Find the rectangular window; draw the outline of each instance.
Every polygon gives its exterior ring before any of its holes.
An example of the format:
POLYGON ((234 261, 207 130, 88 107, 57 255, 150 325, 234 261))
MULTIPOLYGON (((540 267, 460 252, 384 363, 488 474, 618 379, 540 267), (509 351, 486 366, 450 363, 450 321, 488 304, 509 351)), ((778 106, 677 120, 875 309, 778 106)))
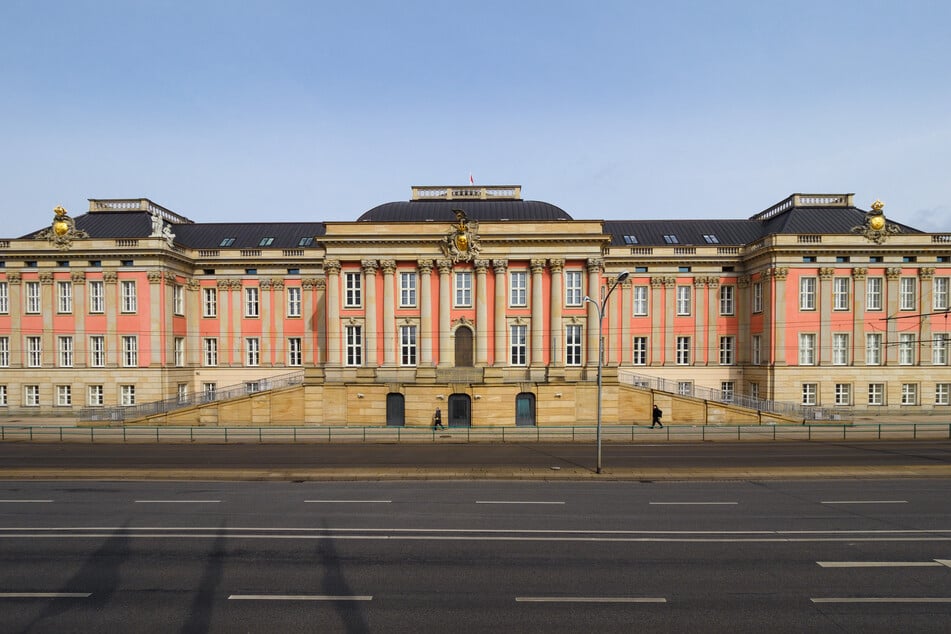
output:
POLYGON ((72 313, 72 282, 60 281, 57 284, 57 312, 63 314, 72 313))
POLYGON ((104 385, 89 385, 87 388, 87 406, 94 407, 100 407, 104 405, 104 385))
POLYGON ((917 278, 909 277, 902 277, 899 281, 899 310, 911 311, 917 309, 917 278))
POLYGON ((918 384, 906 383, 902 384, 901 405, 918 405, 918 384))
POLYGON ((207 382, 202 384, 202 391, 203 397, 206 402, 216 400, 217 383, 211 382, 207 382))
POLYGON ((6 385, 0 385, 0 406, 4 407, 8 406, 8 394, 6 385))
POLYGON ((521 324, 510 325, 510 355, 511 365, 522 366, 527 365, 527 325, 521 324))
POLYGON ((882 335, 879 333, 866 333, 866 365, 880 365, 882 361, 881 357, 882 345, 882 335))
POLYGON ((677 393, 684 396, 691 396, 693 393, 693 381, 678 381, 677 389, 677 393))
POLYGON ((91 335, 89 338, 89 363, 91 367, 105 367, 105 338, 101 335, 91 335))
POLYGON ((203 288, 203 317, 209 318, 209 317, 217 317, 217 288, 203 288))
POLYGON ((645 336, 638 336, 633 338, 632 359, 632 363, 635 365, 647 365, 648 345, 648 338, 645 336))
POLYGON ((880 406, 885 404, 885 387, 883 383, 870 383, 868 386, 868 399, 867 404, 869 405, 880 406))
POLYGON ((759 383, 751 382, 749 385, 749 395, 754 401, 759 399, 759 383))
POLYGON ((8 282, 2 281, 4 282, 0 282, 0 314, 9 314, 9 289, 8 282))
POLYGON ((933 365, 948 365, 948 345, 949 337, 948 333, 934 333, 932 340, 932 361, 933 365))
POLYGON ((287 317, 295 318, 302 316, 302 289, 299 287, 293 286, 291 287, 287 287, 287 317))
POLYGON ((132 280, 121 281, 121 313, 135 313, 137 309, 136 281, 132 280))
POLYGON ((184 287, 180 285, 173 285, 173 308, 174 314, 180 316, 184 315, 184 287))
POLYGON ((565 271, 564 275, 566 298, 565 296, 566 305, 571 306, 580 306, 583 302, 583 286, 582 288, 583 279, 581 271, 565 271))
POLYGON ((288 358, 287 362, 289 366, 302 366, 302 339, 299 337, 293 337, 288 339, 288 358))
POLYGON ((799 365, 804 366, 808 366, 815 365, 816 360, 815 353, 815 349, 816 335, 812 333, 800 333, 799 338, 799 365))
POLYGON ((833 309, 839 311, 847 311, 850 307, 850 299, 849 295, 850 289, 850 279, 846 277, 835 277, 833 280, 833 309))
POLYGON ((721 286, 719 290, 720 310, 720 314, 725 316, 734 315, 735 313, 735 286, 729 285, 721 286))
POLYGON ((122 349, 123 367, 135 367, 138 365, 137 346, 137 336, 122 336, 122 349))
POLYGON ((25 282, 26 300, 26 313, 31 314, 37 314, 41 312, 41 303, 40 286, 39 282, 25 282))
POLYGON ((849 345, 850 337, 848 333, 833 333, 833 338, 832 361, 833 365, 848 365, 850 354, 849 345))
POLYGON ((57 336, 57 346, 58 366, 64 368, 68 368, 73 366, 73 336, 57 336))
POLYGON ((676 339, 676 365, 690 365, 690 347, 691 342, 689 336, 678 336, 676 339))
POLYGON ((362 326, 358 325, 348 325, 345 332, 346 342, 345 340, 346 362, 346 366, 358 366, 362 365, 362 326))
POLYGON ((470 272, 466 271, 455 272, 455 307, 468 307, 472 305, 472 299, 471 295, 472 287, 472 277, 470 272))
POLYGON ((882 299, 883 279, 879 277, 871 277, 866 279, 866 310, 871 311, 878 311, 882 310, 882 299))
POLYGON ((62 407, 67 407, 72 405, 71 389, 71 385, 56 385, 56 405, 62 407))
POLYGON ((752 286, 752 312, 757 313, 763 312, 763 286, 762 282, 755 282, 752 286))
POLYGON ((185 337, 174 337, 174 362, 176 367, 183 367, 185 364, 185 337))
POLYGON ((400 328, 400 363, 404 366, 415 366, 417 363, 417 325, 402 325, 400 328))
POLYGON ((40 400, 39 385, 24 385, 24 405, 28 407, 38 407, 40 404, 40 400))
POLYGON ((735 397, 735 381, 721 381, 721 386, 720 390, 721 394, 721 400, 725 402, 733 402, 735 397))
POLYGON ((582 363, 582 345, 583 327, 579 324, 571 324, 566 327, 566 365, 571 366, 580 366, 582 363))
POLYGON ((753 335, 751 338, 751 365, 761 365, 761 348, 762 340, 761 335, 753 335))
POLYGON ((935 405, 951 405, 951 383, 938 383, 935 387, 935 405))
POLYGON ((527 306, 527 282, 528 276, 526 271, 512 271, 510 274, 510 306, 527 306))
POLYGON ((178 383, 177 386, 177 399, 180 404, 184 404, 188 402, 188 383, 178 383))
POLYGON ((720 337, 719 350, 719 361, 720 365, 733 365, 735 362, 735 337, 731 336, 720 337))
POLYGON ((249 287, 245 289, 245 317, 260 317, 260 292, 258 287, 249 287))
POLYGON ((218 340, 215 338, 205 338, 203 341, 203 365, 209 367, 218 366, 218 340))
POLYGON ((100 280, 92 280, 87 283, 88 289, 89 311, 90 314, 100 314, 104 312, 104 283, 100 280))
POLYGON ((417 303, 417 274, 414 272, 401 272, 399 280, 400 282, 400 307, 415 307, 417 303))
POLYGON ((811 311, 816 309, 816 278, 812 277, 804 277, 800 279, 799 298, 799 304, 800 310, 807 311, 811 311))
POLYGON ((120 385, 120 406, 133 406, 136 404, 135 391, 135 386, 126 384, 127 385, 120 385))
POLYGON ((9 337, 3 335, 0 339, 0 367, 6 368, 10 366, 10 356, 9 337))
POLYGON ((843 383, 837 383, 835 386, 835 393, 834 397, 836 406, 849 406, 852 404, 851 393, 851 384, 843 383))
POLYGON ((245 365, 251 367, 260 365, 260 340, 255 337, 250 337, 245 339, 245 365))
POLYGON ((933 310, 948 310, 949 306, 949 289, 951 278, 945 277, 937 277, 933 279, 933 310))
POLYGON ((649 287, 645 286, 633 286, 633 312, 635 316, 648 316, 649 298, 649 287))
POLYGON ((42 337, 30 336, 26 338, 27 344, 27 366, 37 368, 42 366, 42 337))
POLYGON ((818 387, 816 383, 802 383, 802 396, 801 405, 812 406, 817 404, 817 395, 818 387))
POLYGON ((362 274, 359 272, 348 272, 344 274, 345 290, 345 299, 344 306, 347 308, 359 308, 362 304, 362 274))
POLYGON ((915 356, 916 335, 911 333, 901 333, 899 336, 899 365, 914 365, 915 361, 915 356))
POLYGON ((691 288, 688 286, 676 286, 677 315, 683 316, 690 315, 691 307, 691 288))

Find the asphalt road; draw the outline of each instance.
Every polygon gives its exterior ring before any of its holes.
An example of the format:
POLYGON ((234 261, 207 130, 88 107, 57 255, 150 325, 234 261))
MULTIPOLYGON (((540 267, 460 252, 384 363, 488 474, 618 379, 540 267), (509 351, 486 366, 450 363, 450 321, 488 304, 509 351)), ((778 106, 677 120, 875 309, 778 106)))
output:
POLYGON ((80 482, 0 481, 0 630, 15 632, 630 632, 945 632, 951 617, 951 480, 934 479, 689 482, 80 482))

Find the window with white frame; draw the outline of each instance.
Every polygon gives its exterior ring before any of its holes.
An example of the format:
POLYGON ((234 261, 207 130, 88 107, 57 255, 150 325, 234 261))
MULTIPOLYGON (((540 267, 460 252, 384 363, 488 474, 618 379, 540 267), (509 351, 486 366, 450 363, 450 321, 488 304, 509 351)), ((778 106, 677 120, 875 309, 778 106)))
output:
POLYGON ((846 277, 835 277, 833 280, 833 309, 839 311, 847 311, 850 307, 850 279, 846 277))
POLYGON ((935 405, 951 405, 951 383, 937 383, 935 387, 935 405))
POLYGON ((735 286, 731 285, 725 285, 720 287, 719 292, 720 315, 729 316, 735 314, 735 286))
POLYGON ((288 351, 288 358, 287 362, 289 366, 302 366, 302 338, 298 337, 292 337, 287 339, 288 351))
POLYGON ((815 277, 804 277, 800 278, 799 291, 799 304, 800 310, 811 311, 816 309, 816 287, 817 281, 815 277))
POLYGON ((91 280, 87 282, 89 306, 88 310, 90 314, 100 314, 104 312, 104 282, 100 280, 91 280))
POLYGON ((256 337, 249 337, 245 339, 245 366, 256 366, 260 365, 260 339, 256 337))
POLYGON ((203 317, 209 318, 210 317, 217 317, 217 288, 207 287, 202 289, 203 299, 202 306, 203 304, 203 317))
POLYGON ((721 336, 719 343, 719 361, 720 365, 734 365, 735 361, 735 336, 721 336))
POLYGON ((566 326, 566 365, 571 366, 580 366, 582 363, 583 327, 579 324, 570 324, 566 326))
POLYGON ((850 335, 847 333, 833 333, 832 340, 833 347, 832 350, 832 361, 833 365, 849 365, 850 351, 849 347, 850 335))
POLYGON ((123 367, 136 367, 138 364, 138 355, 137 336, 122 336, 121 340, 122 346, 122 351, 123 367))
POLYGON ((690 365, 690 358, 691 338, 688 336, 678 336, 676 339, 676 365, 690 365))
POLYGON ((345 297, 344 306, 347 308, 357 308, 362 306, 362 274, 359 272, 346 272, 344 275, 344 283, 345 297))
POLYGON ((751 399, 755 400, 759 399, 759 387, 760 389, 759 383, 751 382, 749 385, 749 394, 751 399))
POLYGON ((918 405, 918 384, 912 383, 903 383, 901 391, 901 405, 905 406, 910 405, 918 405))
POLYGON ((10 355, 9 336, 2 336, 0 339, 0 367, 6 368, 10 366, 10 355))
POLYGON ((4 407, 8 406, 8 396, 7 385, 3 384, 4 385, 0 385, 0 406, 4 407))
POLYGON ((835 390, 834 401, 836 406, 850 406, 852 403, 851 388, 851 384, 845 383, 837 383, 835 386, 835 390))
POLYGON ((218 342, 217 338, 203 338, 203 365, 209 367, 218 366, 218 342))
POLYGON ((733 402, 735 397, 735 381, 721 381, 721 385, 720 389, 721 397, 722 401, 727 402, 733 402))
POLYGON ((915 365, 915 357, 916 335, 912 333, 899 333, 899 365, 915 365))
POLYGON ((258 287, 248 287, 244 289, 245 291, 245 317, 253 318, 260 316, 260 292, 258 287))
POLYGON ((763 286, 762 282, 755 282, 752 286, 752 313, 759 313, 763 312, 763 286))
POLYGON ((870 383, 868 386, 868 396, 867 405, 880 406, 885 404, 885 385, 882 383, 870 383))
POLYGON ((510 271, 510 306, 514 306, 518 307, 527 305, 527 293, 528 275, 526 271, 510 271))
POLYGON ((59 367, 68 368, 73 366, 73 358, 74 342, 72 336, 57 336, 57 347, 58 365, 59 367))
POLYGON ((206 382, 202 384, 202 390, 203 398, 207 401, 211 401, 215 400, 216 396, 217 388, 217 383, 211 382, 206 382))
POLYGON ((400 325, 400 364, 403 366, 415 366, 417 363, 417 325, 400 325))
POLYGON ((514 324, 510 326, 510 365, 521 366, 527 365, 527 325, 523 324, 514 324))
POLYGON ((690 315, 691 309, 691 288, 688 286, 676 286, 676 305, 677 315, 683 316, 690 315))
POLYGON ((56 385, 56 405, 60 407, 67 407, 72 405, 71 385, 56 385))
POLYGON ((40 286, 39 282, 34 282, 25 282, 26 311, 25 312, 29 314, 37 314, 41 312, 41 303, 40 286))
POLYGON ((9 289, 8 282, 4 281, 0 281, 0 314, 9 314, 9 289))
POLYGON ((648 358, 648 338, 645 336, 635 336, 633 339, 632 354, 632 363, 635 365, 646 365, 648 358))
POLYGON ((399 273, 399 285, 400 307, 408 308, 417 306, 417 273, 413 271, 405 271, 399 273))
POLYGON ((174 314, 180 316, 184 315, 184 287, 177 284, 172 287, 173 293, 173 308, 174 314))
POLYGON ((29 336, 26 338, 27 346, 27 366, 37 368, 42 366, 42 338, 35 336, 29 336))
POLYGON ((454 276, 455 286, 455 307, 468 307, 472 305, 472 276, 470 271, 457 271, 454 276))
POLYGON ((94 407, 100 407, 104 405, 104 385, 89 385, 87 388, 87 406, 94 407))
POLYGON ((569 306, 580 306, 583 302, 583 277, 581 271, 569 270, 564 272, 565 288, 565 303, 569 306))
POLYGON ((134 406, 136 402, 135 386, 130 384, 124 384, 119 386, 120 402, 120 406, 134 406))
POLYGON ((818 385, 815 383, 802 383, 802 395, 801 404, 803 405, 812 406, 817 404, 818 385))
POLYGON ((816 361, 816 335, 813 333, 799 333, 799 365, 804 366, 808 366, 815 365, 816 361))
POLYGON ((677 394, 685 396, 691 396, 693 393, 693 381, 678 381, 677 388, 677 394))
POLYGON ((40 404, 40 394, 39 385, 32 384, 24 386, 24 406, 31 407, 38 407, 40 404))
POLYGON ((947 277, 935 277, 933 280, 933 310, 948 310, 949 306, 949 289, 951 278, 947 277))
POLYGON ((866 333, 866 365, 881 365, 882 361, 882 335, 879 333, 866 333))
POLYGON ((362 325, 346 325, 345 332, 345 360, 347 366, 358 366, 362 365, 362 325))
POLYGON ((188 403, 188 383, 178 383, 177 386, 177 399, 180 404, 188 403))
POLYGON ((302 316, 302 291, 301 287, 294 286, 286 287, 287 297, 287 317, 295 318, 302 316))
POLYGON ((878 311, 882 310, 882 303, 883 279, 880 277, 869 277, 866 281, 866 310, 871 311, 878 311))
POLYGON ((902 277, 899 281, 899 309, 906 311, 916 310, 917 306, 917 278, 909 277, 902 277))
POLYGON ((934 333, 932 336, 932 365, 948 365, 948 351, 949 333, 934 333))
POLYGON ((633 287, 633 314, 636 316, 647 316, 649 308, 649 286, 638 285, 633 287))
POLYGON ((175 337, 173 342, 174 350, 174 362, 176 367, 183 367, 185 364, 185 337, 175 337))
POLYGON ((72 283, 67 281, 57 281, 57 313, 64 314, 72 313, 72 301, 73 297, 72 288, 72 283))
POLYGON ((121 313, 135 313, 137 309, 137 303, 136 282, 133 280, 125 280, 121 282, 120 289, 121 313))
POLYGON ((105 337, 102 335, 91 335, 89 338, 89 363, 91 367, 105 367, 105 337))

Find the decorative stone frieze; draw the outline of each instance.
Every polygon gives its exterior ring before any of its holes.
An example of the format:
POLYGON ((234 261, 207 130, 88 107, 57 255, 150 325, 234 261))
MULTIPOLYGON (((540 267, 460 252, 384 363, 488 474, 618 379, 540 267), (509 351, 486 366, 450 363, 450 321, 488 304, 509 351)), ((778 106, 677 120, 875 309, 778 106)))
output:
POLYGON ((341 270, 341 264, 339 260, 334 258, 329 258, 324 261, 323 267, 326 274, 339 275, 341 270))

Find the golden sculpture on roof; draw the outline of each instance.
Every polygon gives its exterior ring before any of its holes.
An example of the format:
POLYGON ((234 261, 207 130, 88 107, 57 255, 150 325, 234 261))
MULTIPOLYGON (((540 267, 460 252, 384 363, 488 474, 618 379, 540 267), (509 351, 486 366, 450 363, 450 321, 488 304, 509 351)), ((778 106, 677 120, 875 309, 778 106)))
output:
POLYGON ((71 248, 73 239, 85 238, 89 237, 88 233, 84 231, 75 229, 75 222, 68 214, 67 210, 63 207, 58 205, 53 209, 54 215, 50 228, 44 230, 35 235, 35 239, 41 240, 45 239, 62 251, 71 248))
POLYGON ((460 209, 453 209, 457 222, 444 238, 441 248, 446 256, 451 258, 455 261, 470 261, 476 258, 480 250, 478 231, 478 222, 469 220, 464 210, 460 209))
POLYGON ((862 234, 869 240, 878 244, 883 244, 888 237, 901 232, 901 229, 895 224, 888 223, 883 211, 885 205, 881 200, 877 199, 871 204, 871 210, 866 215, 864 224, 852 228, 853 232, 862 234))

